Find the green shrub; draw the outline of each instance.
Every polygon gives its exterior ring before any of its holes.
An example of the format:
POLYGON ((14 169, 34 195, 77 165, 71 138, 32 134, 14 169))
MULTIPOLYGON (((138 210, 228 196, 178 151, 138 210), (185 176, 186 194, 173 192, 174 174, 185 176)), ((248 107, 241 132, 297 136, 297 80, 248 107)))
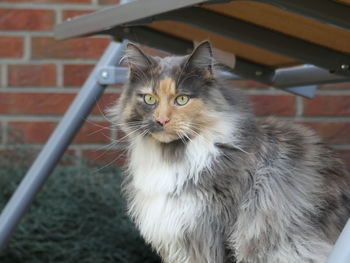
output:
MULTIPOLYGON (((105 263, 110 262, 131 263, 135 262, 152 263, 160 262, 159 258, 146 246, 131 222, 125 214, 125 205, 120 193, 121 177, 119 168, 104 168, 98 171, 94 166, 79 163, 79 165, 57 167, 46 183, 21 222, 11 239, 8 246, 0 256, 0 263, 49 263, 53 262, 68 263, 105 263)), ((29 153, 24 150, 13 152, 1 158, 0 165, 0 209, 5 205, 28 166, 25 160, 29 153)))

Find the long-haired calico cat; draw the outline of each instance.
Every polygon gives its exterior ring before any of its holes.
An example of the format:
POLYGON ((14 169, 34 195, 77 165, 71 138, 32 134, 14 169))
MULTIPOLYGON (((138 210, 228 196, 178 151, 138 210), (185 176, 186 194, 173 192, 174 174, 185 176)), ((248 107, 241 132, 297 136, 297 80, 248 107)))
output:
POLYGON ((179 57, 167 57, 163 58, 148 56, 132 43, 128 45, 125 58, 130 68, 129 81, 116 105, 110 109, 115 124, 120 126, 128 138, 128 169, 124 187, 127 198, 129 213, 146 241, 150 243, 166 263, 227 263, 231 262, 258 263, 324 263, 333 245, 350 214, 350 178, 343 165, 311 130, 274 119, 258 120, 252 115, 248 104, 239 92, 228 86, 218 76, 218 71, 213 64, 211 48, 209 42, 202 42, 190 55, 179 57))

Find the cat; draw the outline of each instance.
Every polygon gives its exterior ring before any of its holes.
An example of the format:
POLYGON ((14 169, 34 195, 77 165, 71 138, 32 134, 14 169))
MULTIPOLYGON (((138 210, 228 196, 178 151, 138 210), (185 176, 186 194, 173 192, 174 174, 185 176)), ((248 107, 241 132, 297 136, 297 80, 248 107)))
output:
POLYGON ((325 262, 339 234, 350 215, 350 177, 342 163, 314 132, 300 125, 288 123, 271 117, 263 120, 256 119, 251 112, 249 104, 241 92, 227 84, 213 58, 211 45, 207 40, 197 46, 190 55, 182 56, 171 56, 162 58, 146 55, 136 44, 128 43, 124 59, 130 67, 129 79, 118 101, 109 111, 113 124, 120 127, 126 135, 128 158, 125 181, 123 186, 128 205, 128 212, 145 240, 157 251, 165 263, 319 263, 325 262))

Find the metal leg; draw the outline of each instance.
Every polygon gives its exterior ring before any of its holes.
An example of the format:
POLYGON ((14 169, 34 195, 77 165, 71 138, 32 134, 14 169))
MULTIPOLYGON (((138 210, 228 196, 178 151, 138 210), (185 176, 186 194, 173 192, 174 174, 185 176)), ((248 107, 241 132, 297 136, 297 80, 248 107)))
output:
POLYGON ((7 241, 34 198, 57 163, 72 139, 99 98, 102 94, 105 86, 98 82, 98 76, 101 68, 117 65, 123 54, 126 42, 120 43, 112 42, 108 47, 98 63, 73 102, 35 161, 23 179, 3 211, 0 217, 0 251, 5 248, 7 241))
POLYGON ((350 219, 349 219, 338 239, 329 258, 328 257, 327 263, 349 263, 350 261, 350 219))

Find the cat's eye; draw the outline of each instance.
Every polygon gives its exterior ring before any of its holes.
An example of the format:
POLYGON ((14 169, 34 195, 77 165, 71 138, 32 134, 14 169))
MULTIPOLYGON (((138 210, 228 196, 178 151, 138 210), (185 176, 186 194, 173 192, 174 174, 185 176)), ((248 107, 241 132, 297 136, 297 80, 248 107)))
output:
POLYGON ((156 98, 153 96, 149 94, 145 94, 147 95, 144 95, 144 100, 146 104, 150 105, 154 105, 156 102, 156 98))
POLYGON ((175 100, 176 104, 177 104, 181 106, 182 106, 188 103, 189 99, 190 99, 189 96, 185 95, 179 95, 178 98, 177 96, 175 100))

